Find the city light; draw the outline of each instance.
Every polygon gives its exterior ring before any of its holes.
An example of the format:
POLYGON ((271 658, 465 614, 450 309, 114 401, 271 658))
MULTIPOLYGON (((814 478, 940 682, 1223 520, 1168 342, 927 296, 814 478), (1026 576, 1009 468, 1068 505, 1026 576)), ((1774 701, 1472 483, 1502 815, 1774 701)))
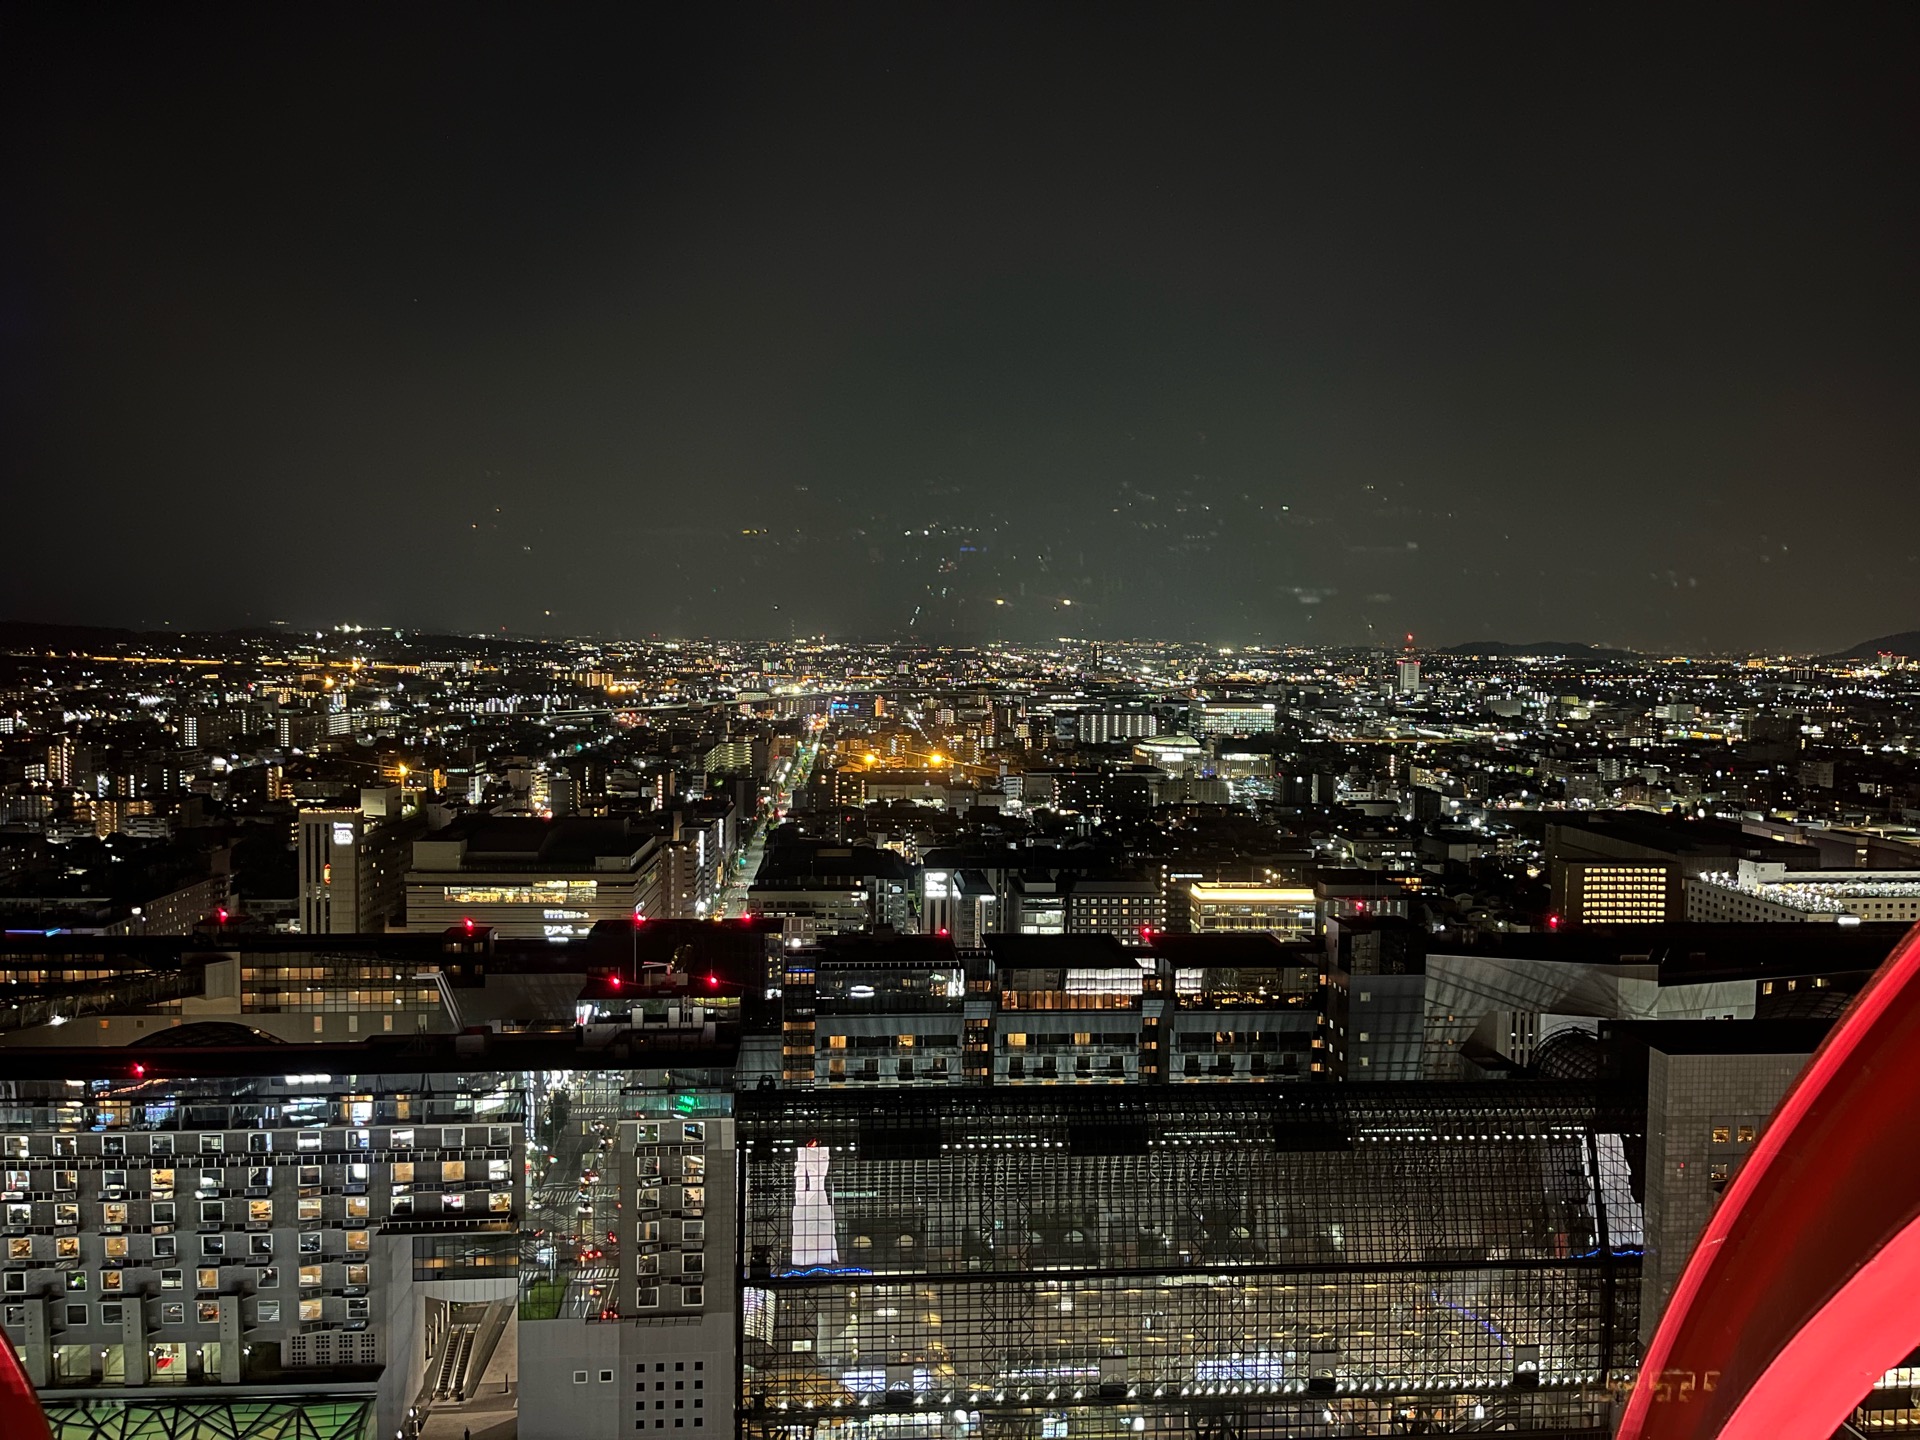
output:
POLYGON ((7 567, 0 633, 0 1440, 202 1434, 396 1440, 1146 1440, 1558 1435, 1643 1440, 1920 1439, 1920 770, 1920 426, 1914 425, 1914 7, 812 6, 247 7, 240 25, 144 6, 36 5, 9 14, 4 322, 7 567))

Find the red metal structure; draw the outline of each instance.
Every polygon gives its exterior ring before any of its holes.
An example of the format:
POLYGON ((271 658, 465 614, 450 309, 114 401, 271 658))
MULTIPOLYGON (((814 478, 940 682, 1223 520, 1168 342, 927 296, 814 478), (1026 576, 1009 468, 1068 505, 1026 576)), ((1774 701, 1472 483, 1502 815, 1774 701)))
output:
POLYGON ((9 1342, 0 1334, 0 1435, 9 1440, 51 1440, 51 1432, 35 1394, 9 1342))
POLYGON ((1920 933, 1920 927, 1905 937, 1800 1074, 1711 1219, 1673 1292, 1628 1403, 1616 1440, 1824 1440, 1840 1428, 1877 1379, 1920 1347, 1920 1147, 1909 1133, 1920 1110, 1920 933))

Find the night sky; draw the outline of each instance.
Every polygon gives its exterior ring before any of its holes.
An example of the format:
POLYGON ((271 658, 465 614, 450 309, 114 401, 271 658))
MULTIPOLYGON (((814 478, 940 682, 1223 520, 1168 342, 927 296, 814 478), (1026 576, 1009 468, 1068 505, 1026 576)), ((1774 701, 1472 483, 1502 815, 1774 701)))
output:
POLYGON ((1920 624, 1919 7, 1619 5, 819 5, 739 6, 15 5, 0 13, 0 486, 7 524, 0 617, 153 626, 361 623, 605 635, 1146 636, 1242 643, 1576 639, 1654 649, 1827 649, 1920 624))

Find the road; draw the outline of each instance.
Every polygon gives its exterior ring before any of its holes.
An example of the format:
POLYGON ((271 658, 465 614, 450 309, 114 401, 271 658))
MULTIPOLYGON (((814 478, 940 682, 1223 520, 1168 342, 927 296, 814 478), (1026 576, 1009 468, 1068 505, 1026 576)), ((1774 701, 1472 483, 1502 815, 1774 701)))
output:
POLYGON ((727 918, 738 918, 746 914, 748 890, 759 870, 768 833, 790 809, 793 793, 807 784, 820 742, 817 732, 803 744, 786 770, 775 774, 768 799, 761 806, 745 844, 730 869, 722 900, 722 914, 727 918))
POLYGON ((598 1271, 618 1262, 618 1189, 613 1176, 614 1158, 601 1146, 613 1134, 612 1105, 595 1073, 581 1072, 574 1085, 560 1092, 566 1096, 569 1117, 553 1136, 552 1156, 536 1153, 529 1185, 529 1229, 544 1232, 523 1244, 522 1265, 530 1273, 570 1282, 563 1315, 597 1310, 608 1283, 598 1271), (590 1183, 583 1178, 590 1169, 600 1178, 590 1183), (583 1195, 589 1208, 581 1211, 583 1195))

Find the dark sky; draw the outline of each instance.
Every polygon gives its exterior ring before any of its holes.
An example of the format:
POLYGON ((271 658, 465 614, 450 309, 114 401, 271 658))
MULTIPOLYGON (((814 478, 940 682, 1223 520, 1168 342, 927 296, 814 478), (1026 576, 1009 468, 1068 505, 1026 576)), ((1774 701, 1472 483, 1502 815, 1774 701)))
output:
POLYGON ((1919 7, 1616 5, 742 6, 15 5, 0 13, 0 486, 7 524, 0 616, 122 624, 371 623, 580 633, 1163 636, 1239 642, 1561 638, 1686 649, 1829 648, 1920 624, 1919 7))

